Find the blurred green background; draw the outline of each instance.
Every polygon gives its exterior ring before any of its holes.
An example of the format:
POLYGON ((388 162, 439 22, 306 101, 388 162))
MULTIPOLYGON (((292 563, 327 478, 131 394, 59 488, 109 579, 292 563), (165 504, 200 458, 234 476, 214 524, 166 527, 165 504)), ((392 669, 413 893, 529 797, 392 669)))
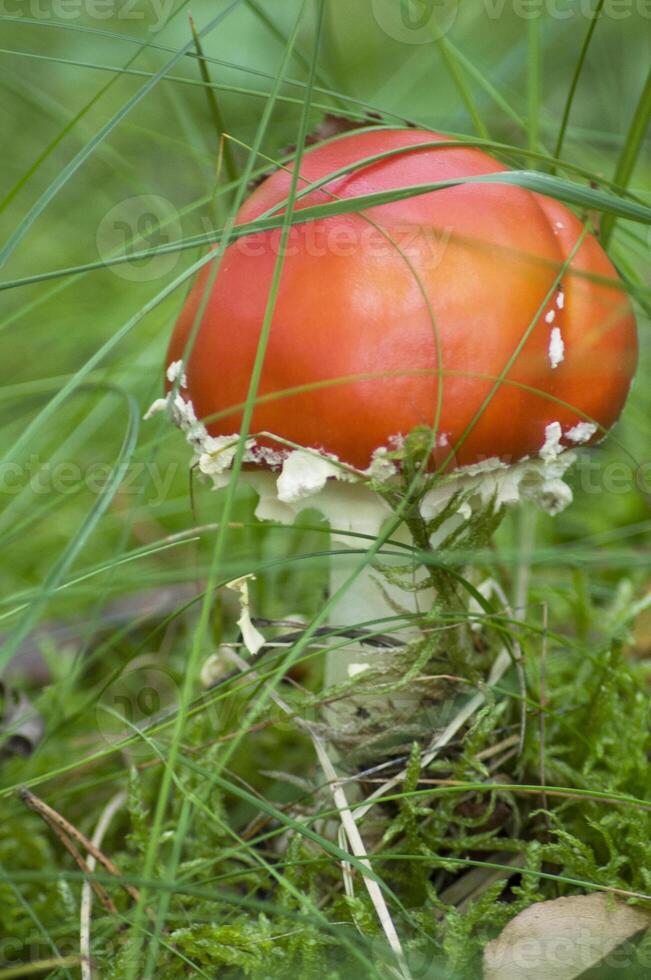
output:
MULTIPOLYGON (((206 579, 214 541, 210 533, 169 537, 219 520, 223 498, 195 479, 190 493, 187 445, 162 416, 144 423, 141 416, 161 391, 163 352, 190 282, 186 278, 160 302, 153 301, 204 253, 203 246, 107 267, 108 258, 209 232, 225 220, 231 198, 214 117, 192 41, 189 11, 201 31, 223 10, 224 17, 201 38, 206 64, 237 170, 241 172, 300 7, 297 0, 180 3, 5 0, 1 7, 0 112, 2 139, 0 235, 9 254, 0 274, 0 482, 0 631, 9 655, 38 647, 55 682, 43 692, 28 674, 26 687, 49 725, 38 753, 3 765, 5 788, 70 766, 70 775, 49 790, 82 819, 104 803, 106 787, 126 773, 130 760, 119 761, 78 794, 74 764, 105 744, 93 705, 129 658, 151 653, 180 687, 190 634, 138 633, 127 643, 128 617, 106 635, 105 610, 118 598, 134 600, 124 615, 139 621, 138 597, 151 589, 178 589, 158 618, 181 607, 206 579), (101 489, 118 463, 126 467, 121 484, 100 513, 101 489), (93 359, 79 386, 45 418, 53 397, 93 359), (187 49, 140 99, 136 96, 185 45, 187 49), (73 637, 62 644, 56 631, 72 624, 73 637)), ((577 82, 557 173, 582 182, 612 181, 619 169, 648 79, 651 13, 644 2, 604 3, 578 78, 576 74, 596 1, 417 3, 402 6, 389 0, 326 0, 311 118, 315 128, 327 112, 422 127, 505 144, 496 154, 518 169, 527 166, 527 151, 552 155, 573 81, 577 82)), ((619 613, 645 594, 650 584, 651 406, 649 228, 618 219, 608 248, 636 304, 641 350, 640 369, 626 411, 606 445, 584 455, 571 477, 576 503, 559 517, 538 516, 531 559, 531 602, 548 601, 553 629, 586 639, 606 622, 616 633, 619 613)), ((313 514, 295 529, 262 527, 253 522, 253 494, 244 488, 239 493, 222 574, 227 578, 277 560, 254 584, 254 607, 263 616, 311 615, 320 608, 328 574, 322 556, 292 562, 328 547, 323 528, 313 514)), ((295 49, 263 144, 257 170, 264 171, 295 143, 315 38, 316 4, 307 4, 295 49)), ((491 562, 508 584, 531 518, 512 512, 500 528, 491 562)), ((649 205, 651 166, 647 134, 628 180, 628 191, 649 205)), ((37 840, 35 822, 25 847, 27 867, 58 866, 58 856, 37 840)), ((306 762, 290 732, 264 743, 271 760, 289 744, 299 770, 306 762)), ((651 626, 642 619, 637 625, 635 657, 651 654, 651 626)), ((234 617, 227 606, 223 622, 214 622, 211 642, 235 634, 234 617)), ((20 804, 7 795, 7 827, 22 827, 20 804)), ((17 839, 8 831, 0 855, 6 871, 17 839)), ((284 799, 289 792, 261 779, 260 790, 284 799)), ((242 778, 257 778, 247 754, 239 763, 242 778)), ((630 645, 628 613, 619 639, 630 645)))

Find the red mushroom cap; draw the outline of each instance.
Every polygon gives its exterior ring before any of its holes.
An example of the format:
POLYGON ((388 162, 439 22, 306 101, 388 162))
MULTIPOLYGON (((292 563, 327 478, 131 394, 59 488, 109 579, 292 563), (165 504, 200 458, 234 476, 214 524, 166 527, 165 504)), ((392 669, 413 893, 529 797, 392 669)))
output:
MULTIPOLYGON (((540 452, 548 425, 560 422, 564 446, 589 441, 601 431, 614 424, 626 399, 637 362, 636 329, 631 307, 614 267, 593 235, 587 234, 553 294, 536 319, 537 313, 585 228, 562 203, 513 185, 479 182, 417 195, 357 212, 301 224, 292 227, 250 433, 270 432, 289 442, 324 451, 357 468, 368 467, 374 451, 419 426, 435 425, 439 382, 443 388, 437 443, 449 453, 470 426, 467 437, 455 451, 455 466, 497 457, 508 463, 540 452), (477 422, 472 421, 526 335, 525 343, 477 422)), ((197 414, 213 436, 238 433, 279 247, 280 229, 243 237, 227 248, 186 366, 187 394, 197 414)), ((352 134, 310 150, 303 155, 299 188, 373 155, 400 148, 405 151, 381 161, 358 166, 297 201, 297 208, 399 188, 506 170, 499 162, 476 148, 423 145, 450 138, 428 132, 380 129, 352 134)), ((239 212, 238 224, 251 221, 287 199, 291 177, 279 169, 254 192, 239 212)), ((179 319, 168 352, 168 363, 182 360, 210 271, 207 265, 198 278, 179 319)), ((279 448, 273 440, 261 438, 259 444, 279 448)))

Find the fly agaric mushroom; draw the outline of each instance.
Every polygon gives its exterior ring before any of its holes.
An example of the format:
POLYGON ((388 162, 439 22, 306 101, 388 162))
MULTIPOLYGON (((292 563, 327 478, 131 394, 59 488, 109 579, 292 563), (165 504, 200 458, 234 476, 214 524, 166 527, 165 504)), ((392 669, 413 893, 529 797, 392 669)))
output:
MULTIPOLYGON (((598 242, 564 204, 510 183, 464 183, 425 193, 417 185, 503 172, 507 169, 486 153, 431 132, 377 129, 350 134, 306 151, 302 159, 296 213, 311 206, 414 186, 413 195, 292 226, 244 459, 244 475, 261 495, 257 516, 290 522, 301 509, 318 507, 339 531, 375 534, 390 511, 386 501, 368 486, 397 480, 404 437, 420 427, 429 427, 433 442, 427 468, 446 474, 420 501, 421 515, 432 517, 462 488, 465 494, 456 522, 464 522, 472 506, 531 499, 555 514, 571 501, 571 491, 562 479, 577 446, 595 442, 619 418, 636 366, 637 346, 634 316, 615 270, 598 242)), ((219 486, 228 481, 280 242, 280 229, 244 235, 228 246, 191 346, 190 340, 211 272, 206 266, 189 296, 173 334, 167 357, 168 395, 153 408, 169 407, 194 449, 196 466, 219 486)), ((364 573, 336 610, 336 621, 348 624, 396 614, 396 605, 413 609, 429 598, 376 580, 364 573)), ((284 208, 291 186, 289 167, 268 177, 240 208, 239 226, 284 208)), ((338 681, 368 668, 367 660, 337 657, 326 678, 338 681)), ((334 584, 342 580, 341 563, 334 563, 334 584)))

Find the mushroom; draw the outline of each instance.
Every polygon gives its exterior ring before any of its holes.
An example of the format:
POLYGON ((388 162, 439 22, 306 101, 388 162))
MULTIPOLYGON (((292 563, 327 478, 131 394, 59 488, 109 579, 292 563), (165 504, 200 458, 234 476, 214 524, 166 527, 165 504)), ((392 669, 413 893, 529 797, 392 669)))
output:
MULTIPOLYGON (((349 534, 375 535, 391 511, 384 489, 399 485, 412 433, 429 433, 423 465, 433 478, 418 502, 422 518, 432 521, 456 500, 432 546, 480 510, 531 499, 553 515, 570 503, 573 493, 562 479, 579 446, 595 443, 616 422, 627 396, 637 361, 636 329, 631 307, 615 269, 598 242, 564 204, 510 183, 474 182, 423 192, 418 185, 502 172, 507 169, 487 153, 428 131, 376 129, 348 134, 308 150, 302 158, 297 215, 306 207, 414 186, 414 194, 359 210, 295 224, 291 231, 241 474, 259 491, 258 517, 291 522, 302 509, 316 507, 326 516, 339 539, 361 548, 349 534)), ((192 445, 196 467, 219 487, 228 481, 280 241, 279 228, 241 235, 227 249, 197 330, 193 331, 211 272, 205 266, 181 313, 167 353, 167 395, 153 409, 168 408, 192 445)), ((430 588, 405 588, 367 568, 333 612, 332 622, 351 625, 430 608, 430 588)), ((238 213, 239 226, 282 210, 290 190, 291 172, 279 168, 255 190, 238 213)), ((335 684, 365 672, 378 656, 357 651, 329 656, 325 681, 335 684)), ((351 566, 343 559, 332 562, 332 585, 338 587, 351 566)), ((401 527, 402 542, 412 541, 408 527, 401 527)))

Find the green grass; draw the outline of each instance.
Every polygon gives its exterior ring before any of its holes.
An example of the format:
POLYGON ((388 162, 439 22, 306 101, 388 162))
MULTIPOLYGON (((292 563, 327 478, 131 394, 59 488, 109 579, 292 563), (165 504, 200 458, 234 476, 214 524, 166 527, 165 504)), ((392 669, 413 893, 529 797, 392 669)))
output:
MULTIPOLYGON (((650 196, 646 19, 632 7, 628 19, 586 18, 526 20, 507 4, 496 18, 461 4, 449 32, 415 45, 385 33, 367 0, 261 3, 193 3, 199 46, 183 2, 158 26, 153 3, 136 5, 143 19, 41 18, 2 16, 3 185, 1 191, 0 386, 0 665, 21 657, 10 683, 30 700, 22 753, 0 754, 0 980, 5 976, 78 977, 83 874, 58 837, 17 795, 27 786, 88 838, 119 793, 101 848, 139 894, 134 899, 102 868, 92 878, 116 906, 111 913, 94 897, 89 946, 102 977, 389 976, 397 965, 363 881, 365 866, 340 843, 336 807, 302 719, 319 720, 323 657, 320 634, 336 596, 324 601, 329 560, 338 554, 317 514, 306 512, 292 529, 254 521, 254 494, 234 482, 218 495, 188 475, 184 439, 162 419, 140 420, 159 391, 166 340, 209 241, 227 245, 249 180, 298 145, 329 109, 363 122, 370 110, 389 126, 411 122, 485 145, 513 168, 512 181, 559 197, 599 218, 609 252, 636 303, 641 347, 640 371, 625 413, 607 444, 584 455, 572 474, 576 502, 558 518, 509 512, 490 543, 485 527, 434 557, 419 554, 443 590, 452 582, 479 601, 484 625, 471 657, 463 659, 448 637, 464 610, 433 610, 431 639, 403 669, 464 675, 456 701, 483 690, 484 703, 436 758, 424 761, 425 745, 450 719, 450 698, 433 708, 422 731, 404 745, 403 775, 359 822, 372 863, 367 874, 388 909, 413 977, 478 976, 482 947, 519 911, 537 901, 602 889, 647 906, 651 901, 648 684, 651 665, 649 469, 651 426, 648 265, 650 196), (199 674, 221 639, 236 640, 238 611, 225 583, 251 571, 253 609, 261 618, 306 621, 300 639, 208 692, 199 674), (133 222, 134 205, 114 214, 131 222, 128 260, 109 220, 116 205, 144 194, 163 199, 160 228, 133 222), (485 687, 486 665, 519 643, 525 665, 485 687), (475 589, 490 574, 513 603, 529 596, 523 620, 475 589), (345 890, 341 860, 353 866, 353 890, 345 890)), ((281 228, 351 206, 338 200, 293 213, 306 188, 295 182, 285 212, 266 215, 255 226, 281 228)), ((358 541, 356 573, 393 552, 400 512, 377 541, 358 541)), ((282 265, 279 260, 245 412, 249 424, 282 265)), ((364 798, 381 785, 384 773, 370 774, 358 792, 364 798)), ((340 634, 328 641, 344 652, 351 641, 340 634)))

